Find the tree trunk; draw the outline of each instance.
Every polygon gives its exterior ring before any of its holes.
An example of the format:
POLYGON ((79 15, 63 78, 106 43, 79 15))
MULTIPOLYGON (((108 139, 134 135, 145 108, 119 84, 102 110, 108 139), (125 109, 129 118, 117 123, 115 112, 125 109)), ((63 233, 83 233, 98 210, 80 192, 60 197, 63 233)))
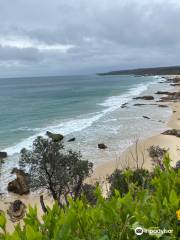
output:
POLYGON ((41 207, 44 213, 47 213, 48 211, 46 207, 44 202, 43 195, 40 196, 40 201, 41 207))

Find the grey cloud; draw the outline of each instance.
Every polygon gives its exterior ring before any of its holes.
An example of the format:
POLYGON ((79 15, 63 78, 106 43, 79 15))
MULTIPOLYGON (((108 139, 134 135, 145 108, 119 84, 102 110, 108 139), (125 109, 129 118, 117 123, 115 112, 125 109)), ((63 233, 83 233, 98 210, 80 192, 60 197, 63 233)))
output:
MULTIPOLYGON (((8 0, 4 1, 0 1, 0 36, 19 37, 28 39, 49 45, 64 44, 70 44, 75 47, 63 53, 56 51, 39 52, 37 47, 24 49, 10 48, 4 49, 0 47, 0 62, 11 61, 20 62, 16 69, 16 74, 23 73, 30 75, 38 74, 62 74, 85 73, 127 68, 170 65, 178 65, 180 61, 178 54, 180 50, 180 32, 179 28, 180 16, 180 4, 178 0, 141 0, 115 0, 111 1, 107 0, 78 0, 60 1, 56 0, 52 1, 33 0, 29 1, 17 0, 12 1, 8 0)), ((0 72, 6 74, 7 69, 1 65, 0 72)), ((11 74, 11 66, 8 65, 8 73, 11 74)))
POLYGON ((0 61, 3 62, 3 61, 16 60, 24 62, 24 61, 27 62, 31 61, 32 62, 36 62, 42 59, 41 58, 41 57, 37 50, 38 49, 32 48, 27 48, 21 49, 9 47, 1 47, 0 45, 0 61))

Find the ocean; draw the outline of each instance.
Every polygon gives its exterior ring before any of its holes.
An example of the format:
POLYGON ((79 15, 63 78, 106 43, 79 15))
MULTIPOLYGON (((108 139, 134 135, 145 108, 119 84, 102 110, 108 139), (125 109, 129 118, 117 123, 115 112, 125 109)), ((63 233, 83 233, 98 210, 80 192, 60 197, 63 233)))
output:
POLYGON ((39 135, 44 136, 47 130, 65 135, 64 144, 67 149, 71 148, 81 152, 83 159, 87 159, 91 161, 96 165, 101 164, 112 159, 118 155, 137 139, 150 136, 165 129, 168 120, 172 111, 168 108, 160 108, 154 105, 134 106, 135 103, 154 103, 154 101, 133 100, 133 97, 145 95, 153 95, 158 101, 158 95, 154 94, 156 91, 169 90, 169 86, 166 82, 158 83, 164 79, 157 76, 146 76, 142 77, 128 76, 105 76, 89 75, 87 76, 71 76, 49 77, 16 78, 0 79, 0 151, 7 151, 9 156, 1 167, 0 181, 2 181, 0 192, 7 186, 7 182, 13 177, 9 174, 13 167, 18 166, 19 156, 18 154, 23 147, 30 148, 34 139, 39 135), (103 151, 97 148, 98 143, 104 143, 108 146, 107 150, 103 151), (75 142, 68 143, 67 140, 73 137, 76 138, 75 142), (123 103, 128 103, 127 107, 121 108, 123 103), (150 117, 149 120, 142 117, 144 115, 150 117))

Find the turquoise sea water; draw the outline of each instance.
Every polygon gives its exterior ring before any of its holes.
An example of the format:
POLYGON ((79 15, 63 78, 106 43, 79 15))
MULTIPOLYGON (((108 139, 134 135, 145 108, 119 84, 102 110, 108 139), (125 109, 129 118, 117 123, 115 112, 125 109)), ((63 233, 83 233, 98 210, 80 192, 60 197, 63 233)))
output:
POLYGON ((43 77, 4 79, 0 79, 0 150, 4 150, 8 152, 9 158, 3 167, 1 179, 5 180, 11 168, 18 165, 18 154, 22 147, 30 148, 33 140, 39 135, 44 135, 47 130, 61 133, 65 135, 65 146, 77 149, 81 151, 84 158, 87 158, 97 164, 106 161, 110 157, 112 152, 121 152, 137 137, 144 137, 160 131, 165 127, 165 123, 169 117, 171 112, 170 109, 161 108, 149 105, 135 108, 134 103, 140 103, 144 101, 132 100, 132 98, 141 95, 153 95, 158 99, 158 96, 154 95, 154 91, 170 89, 167 83, 158 83, 163 80, 158 77, 111 76, 102 76, 90 75, 88 76, 43 77), (97 145, 100 141, 108 145, 108 149, 106 155, 97 149, 97 145), (76 141, 72 143, 67 143, 67 140, 71 137, 76 137, 76 141), (145 114, 152 119, 148 121, 141 117, 145 114), (123 103, 128 103, 127 108, 121 108, 123 103))

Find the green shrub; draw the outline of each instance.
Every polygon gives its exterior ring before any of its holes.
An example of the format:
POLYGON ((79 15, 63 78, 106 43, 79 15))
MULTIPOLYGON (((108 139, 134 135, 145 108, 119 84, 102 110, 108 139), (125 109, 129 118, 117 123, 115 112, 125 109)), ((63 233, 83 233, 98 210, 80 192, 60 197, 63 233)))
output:
MULTIPOLYGON (((180 186, 180 170, 174 170, 170 165, 170 160, 167 154, 163 160, 164 167, 163 171, 158 165, 155 169, 150 181, 153 189, 147 184, 145 188, 141 176, 139 179, 139 173, 141 172, 144 178, 146 178, 147 171, 137 172, 134 177, 136 183, 130 184, 129 179, 133 176, 132 172, 127 172, 123 176, 127 183, 126 188, 123 195, 117 190, 114 190, 114 194, 107 199, 102 196, 100 188, 98 186, 95 191, 96 200, 96 205, 89 204, 84 198, 73 200, 72 198, 68 198, 69 204, 62 209, 55 203, 52 209, 48 209, 48 213, 43 216, 43 220, 41 223, 37 216, 37 209, 29 208, 29 212, 24 220, 23 228, 18 225, 12 234, 6 233, 5 228, 6 223, 4 215, 0 215, 0 227, 2 231, 0 239, 5 240, 127 240, 132 240, 139 239, 143 240, 160 239, 165 240, 180 239, 180 219, 177 219, 176 212, 180 207, 180 196, 179 192, 180 186), (140 236, 136 236, 134 230, 138 225, 148 230, 162 229, 172 230, 172 233, 150 235, 149 233, 144 233, 140 236)), ((147 174, 149 182, 149 173, 148 176, 147 174)))
POLYGON ((152 172, 151 174, 148 170, 142 169, 137 169, 133 171, 129 169, 130 170, 123 171, 119 169, 116 169, 107 179, 110 184, 110 195, 113 195, 115 190, 118 190, 121 194, 122 196, 128 192, 132 184, 143 189, 150 188, 151 184, 152 172))

